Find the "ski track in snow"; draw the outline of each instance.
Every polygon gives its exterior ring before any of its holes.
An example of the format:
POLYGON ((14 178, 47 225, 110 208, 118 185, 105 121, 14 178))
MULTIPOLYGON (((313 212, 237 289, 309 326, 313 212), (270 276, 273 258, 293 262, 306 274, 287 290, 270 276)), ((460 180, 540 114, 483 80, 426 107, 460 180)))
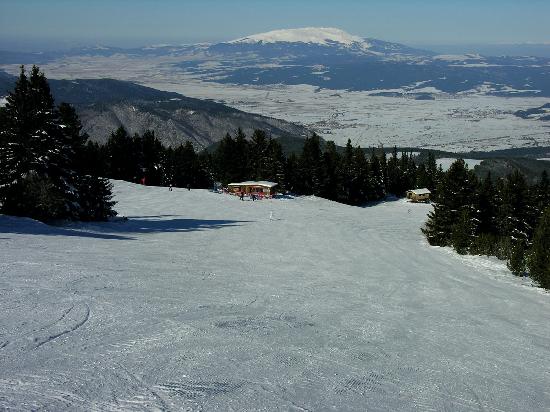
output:
POLYGON ((550 295, 527 280, 511 276, 504 263, 488 257, 456 255, 451 249, 429 247, 419 231, 431 206, 409 204, 404 199, 358 209, 313 197, 241 202, 235 197, 196 190, 153 188, 115 181, 117 210, 130 220, 51 227, 26 219, 0 216, 0 409, 31 410, 304 410, 430 410, 475 411, 548 410, 550 403, 550 295))

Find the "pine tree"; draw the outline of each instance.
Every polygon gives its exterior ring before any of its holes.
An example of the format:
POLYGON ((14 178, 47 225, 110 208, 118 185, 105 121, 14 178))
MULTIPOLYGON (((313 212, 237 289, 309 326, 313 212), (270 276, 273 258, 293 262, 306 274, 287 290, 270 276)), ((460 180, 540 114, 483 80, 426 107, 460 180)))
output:
POLYGON ((270 138, 268 142, 268 147, 266 153, 266 166, 265 179, 269 181, 275 182, 279 184, 280 189, 284 190, 285 174, 285 161, 282 147, 279 141, 270 138))
POLYGON ((388 161, 387 171, 388 177, 388 192, 394 195, 398 196, 402 196, 406 190, 411 189, 404 182, 404 164, 408 159, 399 159, 396 147, 393 147, 392 155, 388 161))
POLYGON ((79 218, 84 221, 105 221, 117 214, 113 209, 115 203, 112 199, 112 185, 107 179, 94 176, 84 175, 78 181, 79 204, 81 208, 79 218))
POLYGON ((160 185, 162 180, 161 173, 161 164, 164 147, 153 131, 146 130, 139 140, 139 150, 140 154, 139 158, 140 164, 140 169, 143 170, 143 174, 145 177, 148 185, 160 185))
POLYGON ((299 189, 300 176, 299 171, 299 160, 295 153, 291 153, 287 158, 285 162, 284 174, 285 178, 285 186, 286 190, 297 194, 299 189))
POLYGON ((539 181, 533 189, 532 201, 536 218, 535 223, 536 224, 546 208, 546 207, 550 206, 550 180, 547 173, 545 169, 541 175, 539 181))
MULTIPOLYGON (((422 230, 431 245, 448 246, 452 244, 452 232, 459 227, 455 225, 461 221, 464 217, 464 212, 468 213, 471 219, 476 200, 474 187, 475 189, 476 182, 475 175, 469 171, 463 159, 458 159, 451 166, 438 186, 438 198, 434 205, 434 209, 429 215, 426 225, 422 230)), ((472 233, 476 233, 475 221, 471 220, 471 226, 468 231, 472 233)))
POLYGON ((517 243, 513 244, 510 256, 507 260, 507 267, 513 274, 517 276, 521 276, 525 273, 526 267, 525 252, 525 248, 524 244, 520 242, 515 242, 517 243))
POLYGON ((140 167, 141 154, 139 137, 137 138, 131 137, 122 126, 112 133, 107 142, 106 149, 108 154, 109 170, 109 177, 115 179, 123 180, 136 183, 143 177, 143 171, 140 167))
MULTIPOLYGON (((84 146, 87 136, 81 133, 82 127, 74 109, 70 105, 62 104, 56 108, 46 77, 34 65, 28 78, 23 66, 14 90, 8 97, 6 107, 1 110, 0 135, 0 197, 1 209, 3 213, 32 217, 44 221, 55 219, 80 219, 84 211, 79 201, 87 194, 81 184, 83 170, 80 161, 84 156, 84 146)), ((108 202, 102 205, 111 211, 112 203, 108 202)))
POLYGON ((261 130, 255 130, 252 136, 250 147, 250 163, 251 173, 250 178, 253 180, 266 180, 268 172, 268 150, 269 142, 266 133, 261 130))
POLYGON ((479 231, 482 233, 487 233, 496 234, 497 229, 495 219, 497 208, 495 201, 496 194, 492 179, 490 172, 485 179, 479 182, 476 192, 477 192, 477 208, 478 212, 477 214, 479 221, 479 231))
POLYGON ((550 289, 550 206, 545 209, 545 210, 535 231, 533 239, 533 243, 529 253, 527 264, 531 277, 540 283, 540 285, 545 288, 550 289))
POLYGON ((71 145, 65 139, 59 113, 54 104, 47 80, 37 67, 34 65, 28 78, 23 67, 14 89, 7 98, 7 103, 3 111, 2 129, 0 133, 2 144, 0 148, 0 200, 4 213, 14 213, 43 219, 47 215, 49 219, 72 218, 77 209, 75 188, 71 185, 73 172, 70 168, 71 145), (35 197, 43 199, 46 192, 51 201, 41 203, 51 205, 50 212, 44 211, 38 212, 32 201, 33 197, 32 190, 37 190, 35 197), (58 207, 60 201, 62 206, 58 207))
POLYGON ((469 209, 463 209, 458 216, 458 220, 452 227, 451 237, 450 241, 457 253, 464 255, 468 253, 473 242, 475 234, 475 224, 471 217, 469 209))
POLYGON ((323 155, 323 161, 324 169, 321 196, 331 200, 338 200, 339 191, 342 190, 341 183, 340 169, 341 165, 341 159, 334 142, 328 140, 323 155))
POLYGON ((352 195, 354 191, 354 181, 355 177, 354 164, 354 160, 353 147, 350 139, 348 139, 344 151, 341 161, 341 166, 340 174, 342 181, 342 188, 339 194, 339 201, 346 203, 351 203, 352 195))
POLYGON ((321 183, 323 178, 322 173, 322 156, 320 144, 320 139, 318 135, 313 132, 313 135, 305 139, 301 155, 299 159, 299 166, 301 177, 301 182, 299 182, 300 193, 306 195, 320 195, 321 191, 321 183))
POLYGON ((372 148, 369 169, 369 182, 371 189, 371 193, 370 200, 379 200, 384 198, 386 194, 385 189, 385 180, 380 160, 374 148, 372 148))
POLYGON ((360 205, 364 203, 368 200, 375 200, 373 193, 374 191, 371 185, 371 182, 369 178, 369 164, 366 158, 364 150, 360 147, 355 147, 353 150, 353 165, 352 186, 350 200, 350 205, 360 205))
POLYGON ((532 228, 529 223, 528 208, 528 200, 529 198, 528 187, 524 177, 517 169, 513 173, 507 176, 501 189, 501 203, 498 214, 498 222, 500 235, 511 239, 513 243, 520 242, 526 247, 532 234, 532 228))
POLYGON ((235 173, 234 180, 235 181, 239 182, 248 180, 250 178, 251 174, 250 143, 246 140, 246 136, 240 127, 238 128, 234 142, 234 149, 236 158, 234 162, 235 173))

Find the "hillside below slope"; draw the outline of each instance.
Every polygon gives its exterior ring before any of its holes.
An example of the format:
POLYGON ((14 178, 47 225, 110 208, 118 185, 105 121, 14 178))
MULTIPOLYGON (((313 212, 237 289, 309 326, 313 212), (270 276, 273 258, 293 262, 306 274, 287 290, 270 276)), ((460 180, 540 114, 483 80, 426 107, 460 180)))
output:
POLYGON ((401 200, 364 208, 355 208, 312 197, 242 202, 235 197, 203 191, 146 187, 115 181, 118 213, 129 217, 128 221, 51 227, 26 219, 0 216, 0 409, 95 410, 411 410, 546 410, 550 404, 550 323, 550 295, 509 274, 503 263, 488 258, 459 256, 447 249, 428 247, 419 230, 431 206, 410 204, 401 200))
MULTIPOLYGON (((57 103, 66 102, 75 106, 83 125, 83 131, 89 134, 91 140, 104 143, 113 131, 122 126, 132 134, 142 134, 147 130, 153 130, 158 138, 167 146, 177 146, 189 140, 198 148, 205 148, 223 138, 226 133, 235 133, 239 127, 250 137, 255 129, 265 130, 273 138, 290 137, 298 140, 304 138, 308 133, 306 128, 283 120, 245 112, 215 102, 187 97, 177 93, 162 91, 125 81, 110 79, 78 79, 76 80, 50 80, 51 89, 57 103)), ((0 71, 0 97, 5 95, 14 88, 15 77, 0 71)))

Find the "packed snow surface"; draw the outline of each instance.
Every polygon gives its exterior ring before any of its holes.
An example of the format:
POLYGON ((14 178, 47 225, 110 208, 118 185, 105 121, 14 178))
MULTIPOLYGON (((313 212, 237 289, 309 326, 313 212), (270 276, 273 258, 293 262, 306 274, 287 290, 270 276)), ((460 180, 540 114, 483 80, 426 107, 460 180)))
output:
POLYGON ((355 43, 366 43, 361 37, 352 35, 340 29, 334 28, 328 28, 308 27, 306 28, 280 30, 276 30, 264 33, 249 36, 231 41, 228 43, 275 43, 279 42, 316 44, 321 45, 328 45, 329 43, 338 43, 349 46, 355 43))
POLYGON ((52 228, 28 219, 0 216, 0 410, 378 410, 527 411, 548 410, 550 403, 550 296, 525 280, 513 277, 500 261, 478 257, 460 257, 448 249, 428 247, 419 229, 431 207, 400 200, 358 209, 313 197, 290 198, 253 202, 200 190, 153 188, 115 181, 117 209, 130 220, 52 228))

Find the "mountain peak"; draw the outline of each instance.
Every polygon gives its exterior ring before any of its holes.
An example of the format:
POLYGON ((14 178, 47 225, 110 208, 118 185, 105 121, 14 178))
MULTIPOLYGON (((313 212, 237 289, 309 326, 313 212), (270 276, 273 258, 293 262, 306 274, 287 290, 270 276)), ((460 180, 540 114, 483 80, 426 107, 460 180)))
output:
POLYGON ((366 42, 361 37, 352 35, 340 29, 332 28, 308 27, 304 28, 277 30, 253 35, 237 39, 229 42, 231 44, 276 43, 280 42, 291 43, 300 43, 324 45, 328 45, 332 43, 337 43, 348 46, 358 43, 365 46, 366 42))

